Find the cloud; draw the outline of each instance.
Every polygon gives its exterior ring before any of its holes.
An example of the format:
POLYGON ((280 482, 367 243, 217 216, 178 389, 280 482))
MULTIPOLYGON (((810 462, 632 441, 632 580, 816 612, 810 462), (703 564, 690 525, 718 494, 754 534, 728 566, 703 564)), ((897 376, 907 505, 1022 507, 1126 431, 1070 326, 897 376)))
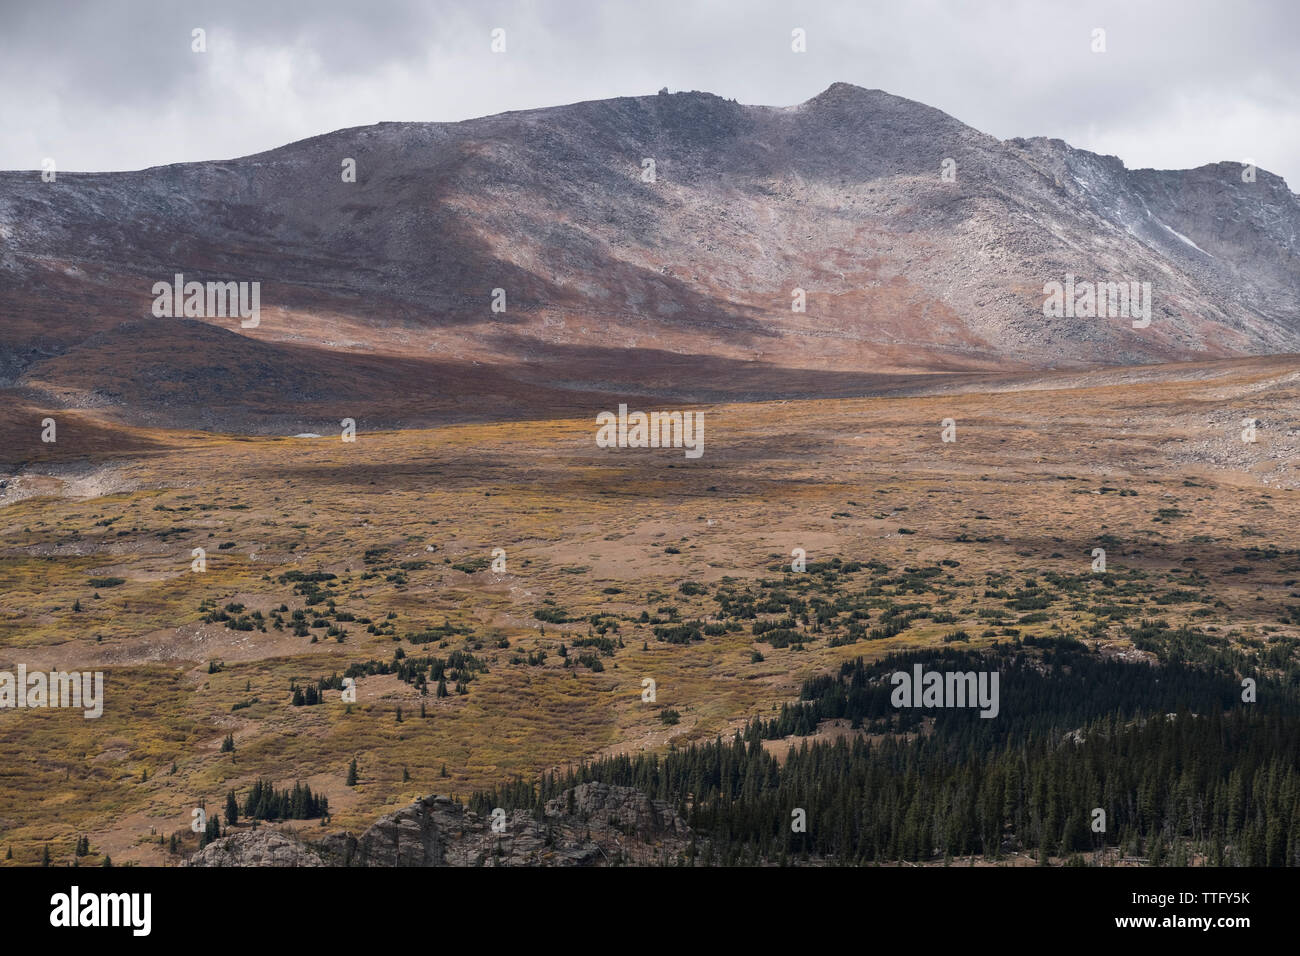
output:
POLYGON ((331 130, 385 120, 438 121, 670 88, 706 90, 747 103, 787 105, 803 101, 839 79, 926 102, 996 137, 1047 135, 1121 158, 1131 167, 1179 168, 1248 157, 1300 189, 1300 94, 1292 40, 1300 30, 1300 7, 1283 0, 1045 3, 1038 0, 798 3, 756 0, 704 4, 689 0, 612 4, 575 0, 548 2, 272 2, 248 0, 196 2, 54 2, 7 6, 0 16, 0 168, 36 169, 47 155, 62 169, 120 169, 244 155, 331 130), (507 53, 495 56, 488 48, 493 27, 506 29, 507 53), (790 30, 807 30, 808 52, 791 53, 790 30), (191 53, 191 29, 207 30, 208 52, 191 53), (1092 53, 1092 30, 1106 30, 1106 53, 1092 53))

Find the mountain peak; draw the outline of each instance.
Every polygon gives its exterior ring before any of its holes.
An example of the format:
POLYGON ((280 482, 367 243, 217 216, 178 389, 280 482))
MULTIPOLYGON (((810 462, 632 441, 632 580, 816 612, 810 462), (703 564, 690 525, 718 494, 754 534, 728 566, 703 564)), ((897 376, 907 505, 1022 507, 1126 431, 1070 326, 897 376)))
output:
POLYGON ((856 104, 874 102, 915 103, 914 102, 879 89, 872 89, 837 80, 820 93, 806 101, 805 105, 820 106, 834 106, 844 104, 856 104))
POLYGON ((854 84, 842 81, 835 81, 821 93, 817 95, 814 99, 828 98, 834 96, 842 96, 866 94, 873 92, 881 92, 878 90, 873 90, 854 84))

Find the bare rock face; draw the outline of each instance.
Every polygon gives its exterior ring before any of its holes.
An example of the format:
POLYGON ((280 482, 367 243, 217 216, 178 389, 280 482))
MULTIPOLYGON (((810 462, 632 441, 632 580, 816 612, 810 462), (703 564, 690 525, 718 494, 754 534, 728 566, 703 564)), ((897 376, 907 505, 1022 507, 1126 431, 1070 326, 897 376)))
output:
POLYGON ((519 810, 506 812, 504 832, 494 832, 491 821, 443 796, 431 796, 379 820, 358 838, 346 833, 327 838, 321 850, 336 863, 365 866, 467 866, 538 865, 561 866, 604 865, 633 858, 653 860, 655 844, 677 851, 689 838, 690 831, 671 808, 633 789, 588 782, 548 802, 541 817, 519 810))
POLYGON ((638 389, 688 402, 869 394, 884 373, 1071 368, 1300 351, 1300 199, 1278 175, 1226 162, 1181 171, 1130 170, 1119 160, 1043 138, 1000 141, 921 103, 840 83, 796 107, 748 106, 700 92, 617 98, 450 123, 386 123, 331 133, 241 159, 117 173, 61 173, 56 188, 28 172, 0 172, 0 315, 0 380, 82 407, 109 406, 204 427, 286 427, 273 415, 319 408, 317 419, 438 420, 548 405, 589 407, 593 389, 621 395, 638 389), (196 280, 259 281, 266 321, 253 330, 222 317, 152 319, 152 284, 179 273, 196 280), (1086 311, 1045 315, 1046 286, 1070 277, 1090 283, 1149 283, 1149 323, 1086 311), (497 286, 509 293, 506 314, 491 314, 487 294, 497 286), (341 182, 339 156, 357 157, 358 182, 341 182), (807 295, 803 311, 791 306, 795 289, 807 295), (642 179, 645 160, 656 163, 653 181, 642 179))
POLYGON ((669 862, 688 845, 692 832, 671 807, 632 788, 585 783, 548 802, 540 815, 520 810, 505 812, 503 832, 494 831, 492 822, 445 796, 429 796, 378 820, 362 834, 335 833, 314 846, 266 828, 240 832, 214 842, 189 860, 190 866, 265 866, 334 865, 376 867, 476 866, 600 866, 627 863, 653 864, 669 862))
POLYGON ((459 804, 444 796, 430 796, 396 812, 382 817, 360 836, 347 833, 331 836, 323 843, 324 850, 335 862, 359 866, 431 866, 454 865, 457 856, 451 845, 477 841, 486 828, 475 814, 469 813, 459 804))
POLYGON ((319 867, 324 865, 320 856, 302 842, 267 827, 260 827, 256 830, 244 830, 216 840, 194 855, 182 865, 198 867, 319 867))
POLYGON ((632 788, 611 786, 601 783, 585 783, 546 803, 547 818, 563 818, 575 816, 585 820, 597 820, 643 839, 662 834, 689 835, 690 830, 671 807, 662 801, 651 800, 643 793, 632 788))

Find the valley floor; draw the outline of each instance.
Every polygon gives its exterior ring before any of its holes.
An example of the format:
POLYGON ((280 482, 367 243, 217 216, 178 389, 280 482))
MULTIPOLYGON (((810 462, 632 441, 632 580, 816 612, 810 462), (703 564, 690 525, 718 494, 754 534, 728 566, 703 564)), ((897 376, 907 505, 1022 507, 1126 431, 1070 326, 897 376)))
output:
MULTIPOLYGON (((1009 383, 1000 391, 705 406, 705 454, 694 460, 673 449, 597 448, 594 417, 371 432, 359 421, 356 439, 251 437, 123 427, 91 412, 63 413, 57 446, 33 453, 0 493, 0 670, 104 671, 106 704, 98 720, 67 709, 0 710, 0 856, 15 864, 70 861, 80 835, 91 841, 84 862, 167 864, 196 849, 192 810, 219 812, 230 790, 243 794, 258 779, 326 795, 330 817, 289 824, 316 832, 357 831, 425 794, 469 795, 597 756, 664 750, 729 734, 797 697, 803 680, 854 659, 960 641, 969 649, 1032 636, 1073 635, 1112 655, 1141 659, 1125 629, 1148 617, 1196 627, 1245 648, 1300 639, 1300 357, 1279 357, 1187 367, 1090 373, 1009 383), (871 567, 844 585, 947 613, 915 619, 890 636, 855 635, 846 617, 821 630, 774 605, 748 619, 724 608, 726 594, 749 593, 761 607, 767 581, 784 580, 801 551, 810 567, 836 559, 871 567), (1098 547, 1120 592, 1035 588, 1029 606, 1008 606, 1027 579, 1092 575, 1098 547), (353 666, 357 701, 345 704, 335 683, 353 666), (321 704, 293 701, 324 678, 321 704), (758 620, 787 635, 755 633, 758 620)), ((39 435, 40 411, 14 405, 4 417, 39 435)))

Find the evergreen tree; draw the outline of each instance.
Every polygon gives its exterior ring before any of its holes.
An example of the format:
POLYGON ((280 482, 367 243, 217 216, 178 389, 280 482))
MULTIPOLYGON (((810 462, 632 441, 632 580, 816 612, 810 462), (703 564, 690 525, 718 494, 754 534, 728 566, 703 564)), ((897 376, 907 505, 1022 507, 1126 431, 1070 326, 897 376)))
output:
POLYGON ((719 739, 655 754, 604 758, 569 771, 544 775, 534 786, 521 781, 470 796, 470 808, 484 815, 496 807, 531 810, 586 781, 633 787, 678 809, 700 842, 683 860, 692 864, 819 859, 840 862, 934 861, 979 855, 996 860, 1004 845, 1048 863, 1086 864, 1082 853, 1114 848, 1125 857, 1184 864, 1197 855, 1225 865, 1284 865, 1300 859, 1300 694, 1284 685, 1273 686, 1267 705, 1238 706, 1237 660, 1184 665, 1185 652, 1155 668, 1101 657, 1085 646, 1031 637, 990 651, 926 651, 844 663, 840 673, 810 678, 796 703, 783 706, 772 718, 755 719, 730 741, 719 739), (952 672, 998 668, 1004 694, 1014 692, 1018 707, 994 721, 983 721, 973 709, 953 708, 926 715, 933 728, 918 734, 920 714, 892 707, 888 675, 915 662, 952 672), (761 745, 766 739, 813 734, 825 719, 845 719, 864 732, 863 738, 800 744, 780 763, 761 745), (790 832, 791 794, 818 824, 806 833, 790 832), (1107 833, 1091 833, 1091 811, 1099 806, 1107 810, 1107 833), (1181 707, 1185 700, 1222 700, 1194 716, 1181 707))

